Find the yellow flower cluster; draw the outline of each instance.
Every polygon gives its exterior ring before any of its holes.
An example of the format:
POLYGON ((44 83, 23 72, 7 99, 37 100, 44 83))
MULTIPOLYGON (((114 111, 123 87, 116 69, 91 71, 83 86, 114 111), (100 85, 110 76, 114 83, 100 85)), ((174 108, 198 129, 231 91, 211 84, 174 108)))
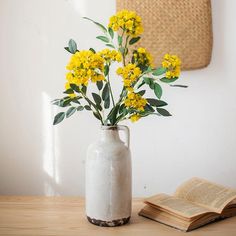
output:
POLYGON ((177 57, 179 56, 167 54, 164 57, 164 59, 162 63, 162 66, 167 69, 166 74, 166 78, 170 79, 172 78, 179 77, 180 73, 181 60, 177 57))
POLYGON ((142 117, 138 114, 133 114, 135 115, 130 116, 130 120, 133 122, 139 121, 138 120, 142 117))
POLYGON ((108 27, 112 28, 114 31, 118 31, 120 29, 124 30, 127 34, 133 36, 131 37, 135 37, 141 34, 142 34, 143 30, 142 22, 141 21, 141 17, 136 14, 135 12, 126 10, 122 10, 115 15, 111 17, 109 23, 108 27))
POLYGON ((147 100, 140 95, 140 94, 132 92, 129 92, 127 96, 127 97, 124 102, 125 106, 125 107, 129 108, 133 108, 139 111, 144 111, 144 108, 147 103, 147 100))
POLYGON ((144 48, 141 47, 136 50, 135 50, 133 55, 134 59, 138 65, 147 66, 153 66, 153 58, 151 54, 144 48))
POLYGON ((85 50, 83 51, 77 52, 71 56, 71 58, 66 68, 69 71, 66 76, 67 83, 65 84, 66 89, 70 88, 70 84, 83 85, 87 86, 87 85, 90 79, 93 83, 94 82, 100 81, 105 79, 103 74, 104 70, 104 65, 105 61, 100 55, 89 50, 85 50))
POLYGON ((128 90, 132 90, 131 85, 132 87, 133 82, 135 82, 141 74, 142 72, 139 67, 138 67, 134 64, 130 63, 123 67, 123 68, 121 67, 116 70, 117 74, 122 76, 123 78, 124 85, 128 90))
POLYGON ((108 63, 111 63, 113 61, 121 62, 122 58, 121 53, 115 50, 105 49, 104 49, 101 51, 97 53, 108 63))

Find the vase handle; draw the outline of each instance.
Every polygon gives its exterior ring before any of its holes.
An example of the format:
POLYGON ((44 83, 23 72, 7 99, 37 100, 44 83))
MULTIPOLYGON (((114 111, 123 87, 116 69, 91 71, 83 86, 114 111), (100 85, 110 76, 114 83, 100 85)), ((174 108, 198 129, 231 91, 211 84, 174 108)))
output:
POLYGON ((130 132, 128 127, 123 125, 118 125, 118 130, 124 131, 125 135, 125 143, 128 148, 129 148, 130 144, 130 132))

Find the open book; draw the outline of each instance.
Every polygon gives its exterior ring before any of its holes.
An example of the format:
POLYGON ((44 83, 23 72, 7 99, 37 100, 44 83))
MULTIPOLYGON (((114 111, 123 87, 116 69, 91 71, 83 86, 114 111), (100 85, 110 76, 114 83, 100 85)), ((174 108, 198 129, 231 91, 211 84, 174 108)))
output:
POLYGON ((211 222, 236 215, 236 191, 232 189, 210 182, 206 180, 194 177, 179 186, 173 196, 165 194, 159 194, 146 199, 144 202, 146 204, 143 209, 142 208, 138 215, 144 216, 151 219, 184 231, 189 231, 197 228, 211 222))

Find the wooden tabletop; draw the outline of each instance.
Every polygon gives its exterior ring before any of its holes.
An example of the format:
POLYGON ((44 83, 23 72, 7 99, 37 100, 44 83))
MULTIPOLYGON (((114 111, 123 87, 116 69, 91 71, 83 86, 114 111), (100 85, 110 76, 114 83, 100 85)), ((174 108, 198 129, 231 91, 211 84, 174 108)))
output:
POLYGON ((57 235, 64 236, 69 236, 73 235, 80 236, 109 236, 113 235, 132 236, 132 235, 139 236, 178 236, 182 235, 193 236, 236 236, 236 217, 231 218, 203 227, 191 232, 185 233, 164 225, 137 215, 138 212, 143 206, 141 199, 135 199, 133 202, 133 212, 131 222, 126 225, 118 227, 100 227, 90 224, 85 217, 84 208, 84 199, 79 197, 37 197, 7 196, 0 196, 0 235, 3 236, 11 235, 32 236, 44 236, 42 235, 53 236, 57 235))

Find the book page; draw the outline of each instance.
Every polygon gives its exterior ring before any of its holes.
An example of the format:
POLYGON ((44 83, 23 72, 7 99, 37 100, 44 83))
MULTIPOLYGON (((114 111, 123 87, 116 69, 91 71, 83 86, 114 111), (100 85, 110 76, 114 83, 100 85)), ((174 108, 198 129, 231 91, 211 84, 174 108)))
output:
POLYGON ((205 208, 188 201, 172 196, 170 196, 166 194, 159 194, 152 197, 145 199, 145 203, 160 210, 168 212, 173 214, 174 213, 177 215, 179 215, 189 219, 209 212, 209 210, 205 208))
POLYGON ((195 177, 187 181, 178 187, 174 195, 176 197, 187 200, 194 203, 209 209, 210 210, 220 214, 226 205, 234 199, 236 198, 236 191, 232 189, 213 183, 206 180, 195 177))
POLYGON ((190 221, 186 221, 178 218, 166 212, 156 209, 153 208, 148 205, 146 205, 143 209, 142 208, 138 214, 141 216, 143 216, 156 221, 172 227, 185 231, 187 231, 188 227, 190 226, 192 222, 190 221))

